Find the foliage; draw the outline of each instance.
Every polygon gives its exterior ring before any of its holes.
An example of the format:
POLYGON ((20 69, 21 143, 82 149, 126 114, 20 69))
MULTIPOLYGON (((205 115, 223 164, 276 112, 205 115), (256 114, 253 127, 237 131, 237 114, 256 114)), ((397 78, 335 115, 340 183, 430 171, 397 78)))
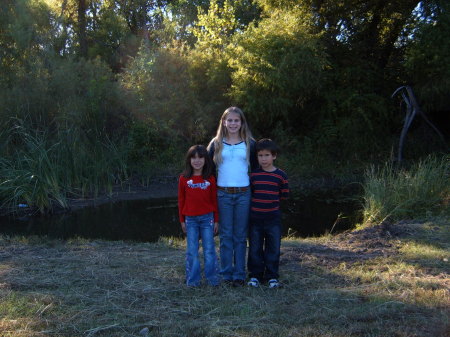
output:
POLYGON ((221 6, 217 0, 210 1, 209 10, 206 12, 199 8, 198 20, 193 30, 194 35, 197 37, 197 47, 206 53, 213 53, 217 56, 224 51, 237 27, 237 22, 235 17, 234 8, 231 1, 227 0, 221 6))
MULTIPOLYGON (((411 81, 425 111, 448 111, 450 92, 450 68, 448 65, 450 58, 450 42, 446 37, 450 28, 450 4, 443 0, 428 20, 418 20, 414 38, 407 51, 405 66, 411 81)), ((425 15, 425 13, 419 11, 418 15, 425 15)))
MULTIPOLYGON (((402 84, 413 86, 422 106, 438 125, 446 125, 449 87, 448 60, 448 3, 441 0, 423 1, 411 0, 392 2, 373 0, 316 1, 278 0, 195 1, 97 0, 4 0, 0 4, 0 124, 7 124, 12 117, 30 121, 28 134, 37 139, 36 153, 60 151, 53 147, 67 137, 79 140, 80 147, 71 149, 80 154, 93 144, 99 145, 94 152, 105 150, 105 157, 118 152, 126 171, 154 172, 160 165, 173 165, 188 143, 206 143, 214 134, 220 114, 231 104, 243 107, 254 135, 275 137, 303 166, 318 174, 332 171, 322 167, 360 167, 369 162, 385 160, 396 143, 402 116, 390 95, 402 84)), ((10 142, 2 151, 10 167, 18 169, 20 158, 15 163, 11 154, 20 153, 25 159, 21 142, 10 142)), ((435 142, 427 142, 427 146, 415 146, 413 156, 418 157, 430 152, 437 152, 435 142)), ((80 182, 73 179, 69 189, 79 188, 80 182)), ((423 143, 424 136, 416 131, 417 144, 423 143)), ((116 176, 114 165, 104 164, 112 170, 107 175, 116 176)), ((64 165, 71 165, 72 159, 66 159, 64 165)), ((87 174, 78 170, 77 177, 87 174)))
POLYGON ((155 122, 152 118, 143 121, 137 120, 130 125, 130 129, 127 146, 127 160, 128 166, 131 172, 137 174, 143 184, 147 183, 152 178, 156 176, 167 176, 177 174, 180 170, 179 165, 182 161, 183 153, 182 147, 179 143, 177 138, 173 138, 173 133, 164 124, 155 122))
POLYGON ((53 63, 52 74, 51 80, 48 88, 54 104, 59 108, 55 117, 61 118, 61 123, 65 123, 69 122, 69 125, 99 133, 106 131, 110 134, 114 132, 116 128, 121 128, 127 117, 123 112, 123 105, 121 102, 120 93, 116 84, 112 73, 105 63, 98 59, 90 61, 82 60, 77 61, 69 59, 53 63))
POLYGON ((367 171, 364 186, 364 223, 378 223, 388 218, 394 221, 405 218, 418 218, 432 215, 441 214, 448 215, 450 198, 449 157, 445 156, 441 158, 431 156, 407 169, 395 169, 392 164, 388 164, 378 169, 374 167, 367 171))
POLYGON ((80 130, 74 127, 64 130, 60 130, 54 135, 50 135, 45 131, 34 130, 29 123, 18 120, 11 120, 6 131, 2 135, 0 170, 0 201, 3 208, 15 213, 17 205, 23 203, 32 209, 36 209, 42 213, 51 211, 54 206, 65 208, 68 206, 67 199, 72 196, 79 196, 83 197, 94 196, 101 192, 111 192, 112 186, 127 177, 127 168, 125 159, 119 148, 110 141, 102 139, 97 135, 92 134, 91 130, 80 130))
MULTIPOLYGON (((207 11, 199 9, 198 19, 192 29, 193 34, 197 39, 195 46, 189 53, 190 74, 192 85, 196 95, 201 103, 206 115, 215 117, 213 124, 216 124, 221 112, 230 105, 229 99, 225 96, 231 85, 231 70, 229 66, 229 60, 230 56, 227 52, 227 47, 232 43, 233 37, 239 26, 236 16, 236 10, 235 6, 237 2, 226 1, 222 4, 218 1, 212 1, 207 11)), ((213 129, 209 128, 212 135, 213 129)))
POLYGON ((317 154, 341 161, 346 160, 361 160, 365 162, 378 161, 389 156, 394 139, 393 135, 400 127, 400 114, 392 116, 391 103, 385 98, 378 94, 366 92, 362 93, 352 89, 335 87, 328 92, 323 93, 322 102, 312 101, 307 105, 311 107, 310 112, 306 115, 304 129, 308 125, 314 129, 307 134, 315 145, 314 151, 317 154), (316 112, 317 106, 320 106, 320 112, 316 112), (316 103, 315 108, 311 106, 316 103))
POLYGON ((114 72, 119 72, 125 61, 123 56, 128 54, 128 50, 125 50, 126 43, 129 41, 131 35, 124 17, 119 15, 114 9, 113 7, 103 7, 98 11, 97 18, 96 29, 90 33, 92 42, 89 48, 87 57, 90 59, 101 58, 105 63, 109 65, 114 72))
POLYGON ((203 115, 194 90, 191 85, 189 64, 187 60, 187 55, 183 48, 167 47, 153 50, 143 45, 138 55, 121 77, 121 84, 127 99, 128 108, 136 119, 146 122, 152 128, 157 125, 158 130, 162 131, 161 137, 168 137, 177 140, 187 140, 191 142, 199 142, 205 138, 205 132, 204 121, 209 119, 203 115))
POLYGON ((52 208, 52 201, 56 202, 60 207, 67 207, 66 200, 55 171, 54 148, 45 146, 46 135, 31 135, 19 129, 13 131, 18 132, 17 136, 13 134, 12 137, 20 137, 24 145, 23 151, 16 151, 13 158, 5 158, 4 156, 0 162, 0 199, 2 202, 2 208, 14 210, 15 206, 23 203, 31 207, 37 207, 41 213, 52 208))
POLYGON ((308 31, 308 27, 303 18, 304 13, 295 11, 289 12, 282 12, 276 11, 268 18, 264 19, 256 26, 250 27, 247 31, 237 38, 237 47, 231 46, 228 51, 230 55, 230 63, 233 68, 232 78, 233 82, 230 95, 248 112, 253 123, 261 132, 266 133, 280 120, 285 126, 301 120, 302 106, 307 99, 321 87, 322 71, 326 65, 326 56, 319 47, 318 37, 308 31))

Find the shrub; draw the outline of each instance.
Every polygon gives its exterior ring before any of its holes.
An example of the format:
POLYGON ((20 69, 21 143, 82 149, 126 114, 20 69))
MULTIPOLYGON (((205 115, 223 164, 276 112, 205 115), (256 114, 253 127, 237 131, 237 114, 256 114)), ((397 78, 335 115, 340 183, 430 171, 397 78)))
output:
POLYGON ((395 221, 406 218, 416 218, 440 214, 449 215, 450 188, 449 169, 449 155, 438 159, 434 156, 430 156, 425 159, 420 161, 408 169, 396 169, 391 162, 378 169, 372 167, 367 171, 364 184, 364 223, 378 223, 388 218, 395 221))
POLYGON ((97 134, 89 130, 78 129, 74 127, 64 130, 58 130, 52 133, 47 130, 41 131, 19 120, 12 120, 12 125, 0 135, 0 202, 1 208, 15 212, 18 204, 24 203, 42 213, 49 211, 56 205, 64 208, 68 207, 67 198, 74 195, 83 197, 90 196, 95 196, 100 192, 111 192, 112 186, 127 177, 127 167, 124 153, 121 148, 111 141, 105 135, 97 134))

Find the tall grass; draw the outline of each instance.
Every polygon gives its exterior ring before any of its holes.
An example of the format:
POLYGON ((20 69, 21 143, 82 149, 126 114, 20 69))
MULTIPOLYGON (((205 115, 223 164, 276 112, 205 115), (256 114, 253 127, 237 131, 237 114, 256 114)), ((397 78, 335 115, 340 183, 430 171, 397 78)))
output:
POLYGON ((86 197, 92 195, 96 195, 101 191, 111 191, 113 185, 126 175, 126 162, 119 148, 106 137, 95 134, 90 135, 85 132, 72 128, 62 131, 57 131, 51 135, 46 131, 35 130, 20 121, 15 121, 12 126, 0 135, 1 146, 0 173, 0 205, 2 209, 12 212, 16 211, 19 204, 24 204, 43 213, 49 211, 55 206, 64 208, 68 207, 67 198, 74 195, 86 197))
POLYGON ((396 169, 392 163, 388 163, 380 168, 371 167, 365 174, 364 191, 364 224, 380 222, 387 218, 394 220, 409 218, 415 218, 441 214, 448 215, 449 211, 450 191, 450 185, 449 156, 444 156, 440 158, 434 156, 430 156, 425 159, 412 166, 408 169, 396 169))
POLYGON ((60 131, 58 135, 59 144, 58 149, 58 174, 64 185, 68 187, 68 194, 82 197, 93 196, 97 196, 99 192, 104 192, 111 193, 113 185, 119 183, 128 176, 126 157, 126 150, 113 142, 105 135, 94 133, 86 133, 77 131, 76 129, 72 128, 60 131))

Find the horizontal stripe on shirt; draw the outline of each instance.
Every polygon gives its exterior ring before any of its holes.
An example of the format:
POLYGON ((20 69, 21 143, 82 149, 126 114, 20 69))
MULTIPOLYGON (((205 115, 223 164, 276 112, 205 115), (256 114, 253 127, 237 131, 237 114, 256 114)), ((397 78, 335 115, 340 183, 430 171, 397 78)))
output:
POLYGON ((275 208, 267 209, 258 208, 252 207, 251 210, 254 211, 259 212, 263 212, 267 213, 272 212, 279 210, 279 207, 275 208))
POLYGON ((279 215, 280 206, 279 205, 280 199, 286 199, 289 195, 289 189, 287 175, 282 170, 277 169, 273 172, 266 172, 259 168, 259 169, 251 173, 250 180, 252 188, 251 211, 253 215, 263 214, 264 216, 279 215))

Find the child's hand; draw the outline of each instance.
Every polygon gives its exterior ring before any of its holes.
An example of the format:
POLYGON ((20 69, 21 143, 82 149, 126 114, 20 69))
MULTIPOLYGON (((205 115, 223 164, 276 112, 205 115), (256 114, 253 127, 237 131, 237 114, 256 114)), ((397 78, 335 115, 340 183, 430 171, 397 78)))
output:
POLYGON ((219 225, 218 222, 215 222, 214 225, 214 234, 217 234, 218 233, 218 229, 219 225))
POLYGON ((186 227, 185 222, 181 222, 181 225, 183 233, 186 233, 186 227))

